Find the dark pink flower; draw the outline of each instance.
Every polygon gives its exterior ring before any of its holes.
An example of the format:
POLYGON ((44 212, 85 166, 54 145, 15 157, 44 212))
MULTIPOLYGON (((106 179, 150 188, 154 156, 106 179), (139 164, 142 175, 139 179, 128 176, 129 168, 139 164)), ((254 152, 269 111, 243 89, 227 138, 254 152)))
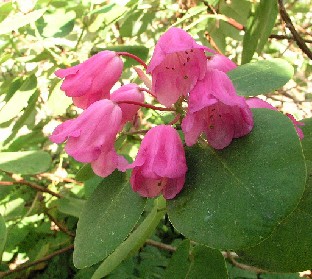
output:
POLYGON ((172 26, 167 32, 162 35, 157 43, 151 60, 147 69, 147 73, 151 73, 152 77, 152 89, 160 103, 168 107, 175 103, 180 96, 186 96, 193 87, 195 86, 196 82, 204 77, 207 67, 207 60, 204 52, 209 51, 214 52, 206 47, 198 44, 195 41, 188 33, 181 29, 172 26))
POLYGON ((249 133, 253 126, 253 119, 251 111, 243 97, 237 95, 234 87, 231 81, 224 72, 214 69, 208 69, 206 75, 203 80, 199 81, 191 92, 189 99, 189 107, 188 112, 182 123, 182 129, 185 135, 186 144, 190 146, 196 143, 198 138, 202 132, 206 135, 208 142, 213 148, 222 149, 229 145, 233 138, 239 138, 249 133))
MULTIPOLYGON (((247 99, 247 104, 248 104, 250 108, 264 108, 273 110, 278 111, 277 108, 276 108, 267 102, 256 97, 252 98, 247 99)), ((301 141, 304 137, 303 131, 298 127, 300 126, 304 126, 304 123, 297 121, 292 114, 286 113, 286 115, 292 122, 301 141)))
POLYGON ((185 176, 187 169, 184 148, 181 140, 176 130, 170 126, 162 125, 153 128, 147 133, 142 141, 138 154, 134 162, 130 165, 133 169, 130 182, 134 191, 145 197, 155 197, 161 194, 161 192, 166 199, 172 199, 182 190, 185 180, 185 176))
POLYGON ((121 75, 123 67, 123 62, 116 52, 110 51, 101 51, 84 62, 75 66, 65 69, 56 70, 55 75, 61 78, 65 78, 61 86, 61 90, 65 91, 66 95, 73 98, 73 101, 76 106, 84 109, 96 101, 106 98, 109 98, 110 91, 114 84, 117 82, 121 75))
POLYGON ((111 94, 110 99, 115 102, 118 102, 120 107, 122 111, 122 124, 124 124, 128 121, 131 121, 136 114, 138 110, 140 107, 137 105, 122 103, 123 102, 132 101, 141 103, 144 102, 144 96, 137 85, 133 83, 129 83, 131 84, 124 85, 122 86, 111 94))
POLYGON ((122 113, 121 108, 110 100, 104 99, 93 103, 75 119, 67 120, 56 128, 50 138, 51 141, 58 144, 66 141, 65 150, 68 154, 78 161, 85 163, 91 163, 91 165, 96 174, 104 177, 109 175, 117 168, 124 171, 127 164, 126 160, 117 154, 114 148, 114 144, 116 136, 121 127, 122 117, 122 113))

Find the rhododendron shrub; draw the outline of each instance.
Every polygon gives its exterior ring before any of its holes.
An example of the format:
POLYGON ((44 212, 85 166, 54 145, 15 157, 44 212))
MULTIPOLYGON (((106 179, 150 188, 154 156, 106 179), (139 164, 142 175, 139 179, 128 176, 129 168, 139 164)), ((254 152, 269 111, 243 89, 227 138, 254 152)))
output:
MULTIPOLYGON (((58 144, 65 142, 65 152, 79 162, 88 163, 95 174, 104 179, 85 204, 79 219, 75 244, 74 263, 77 268, 85 268, 104 260, 95 273, 94 278, 100 278, 110 272, 108 266, 118 265, 129 254, 141 246, 166 213, 174 228, 186 238, 204 246, 195 246, 213 251, 213 257, 221 257, 225 269, 224 260, 219 250, 234 250, 242 255, 250 253, 248 249, 265 241, 300 204, 306 185, 306 165, 300 140, 304 140, 303 133, 298 126, 303 125, 291 115, 285 116, 268 103, 252 96, 269 93, 285 84, 291 78, 292 67, 282 60, 261 61, 238 66, 227 57, 198 43, 192 36, 182 29, 172 27, 159 38, 148 64, 131 53, 105 50, 96 54, 84 62, 70 68, 56 71, 57 77, 64 78, 61 88, 83 112, 76 117, 59 124, 50 137, 51 141, 58 144), (142 67, 135 67, 135 79, 125 82, 121 77, 124 57, 138 61, 142 67), (146 218, 137 226, 147 199, 154 200, 154 207, 146 218), (156 123, 143 116, 147 113, 166 114, 156 123), (103 219, 99 209, 103 197, 105 212, 103 219), (267 81, 267 69, 272 70, 272 80, 267 81)), ((253 256, 246 257, 246 261, 253 261, 253 256)), ((261 268, 261 261, 256 263, 261 268)), ((189 247, 185 253, 189 255, 189 247)))

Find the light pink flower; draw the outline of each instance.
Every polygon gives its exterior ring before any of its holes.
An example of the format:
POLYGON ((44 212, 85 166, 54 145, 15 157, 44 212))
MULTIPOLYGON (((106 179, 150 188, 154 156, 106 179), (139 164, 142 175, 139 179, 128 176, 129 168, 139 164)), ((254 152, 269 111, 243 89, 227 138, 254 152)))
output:
POLYGON ((84 62, 75 66, 65 69, 56 70, 55 75, 61 78, 65 78, 61 86, 61 90, 65 91, 66 95, 73 98, 73 101, 76 106, 84 109, 96 101, 106 98, 109 98, 110 91, 114 84, 117 82, 121 75, 123 67, 123 62, 116 52, 110 51, 101 51, 84 62))
POLYGON ((56 128, 50 138, 51 141, 58 144, 66 141, 65 150, 68 154, 78 161, 85 163, 91 163, 91 165, 96 174, 104 177, 109 175, 117 168, 124 171, 127 164, 126 160, 117 154, 114 148, 114 144, 116 136, 120 128, 122 120, 122 113, 121 108, 110 100, 104 99, 93 103, 75 119, 67 120, 56 128))
POLYGON ((147 69, 147 73, 151 73, 152 77, 152 89, 160 103, 168 107, 175 103, 180 96, 186 96, 195 85, 198 80, 202 79, 205 75, 207 64, 207 60, 204 52, 207 51, 215 52, 206 47, 198 44, 195 41, 188 33, 181 29, 172 26, 167 32, 162 35, 157 43, 151 60, 147 69))
POLYGON ((122 125, 126 123, 127 121, 131 121, 136 114, 139 108, 141 108, 137 105, 122 103, 123 102, 131 101, 140 103, 144 102, 144 96, 137 85, 138 84, 131 83, 130 84, 124 85, 122 86, 111 94, 110 99, 115 102, 117 102, 122 111, 122 125))
POLYGON ((226 74, 221 71, 213 69, 208 69, 205 78, 198 82, 190 94, 189 101, 189 107, 188 112, 182 123, 182 129, 185 135, 186 144, 190 146, 196 143, 198 138, 202 132, 206 135, 209 144, 216 149, 223 149, 231 143, 232 139, 241 137, 249 133, 253 126, 253 119, 251 111, 243 97, 237 95, 234 86, 226 74))
POLYGON ((182 190, 185 180, 185 176, 187 169, 184 148, 181 140, 176 130, 170 126, 162 125, 153 128, 147 133, 142 141, 138 154, 134 162, 130 165, 133 169, 130 182, 134 191, 145 197, 155 197, 161 194, 161 192, 166 199, 172 199, 182 190))
POLYGON ((209 68, 217 69, 217 70, 225 72, 225 73, 234 69, 238 67, 237 66, 235 63, 225 56, 220 54, 216 54, 208 58, 207 64, 209 68))
MULTIPOLYGON (((277 108, 276 108, 267 102, 256 97, 251 98, 247 99, 247 104, 248 104, 250 108, 264 108, 273 110, 278 111, 277 108)), ((292 114, 286 113, 286 115, 292 122, 301 141, 304 137, 304 136, 303 132, 299 126, 304 126, 304 123, 301 122, 296 120, 292 114)))

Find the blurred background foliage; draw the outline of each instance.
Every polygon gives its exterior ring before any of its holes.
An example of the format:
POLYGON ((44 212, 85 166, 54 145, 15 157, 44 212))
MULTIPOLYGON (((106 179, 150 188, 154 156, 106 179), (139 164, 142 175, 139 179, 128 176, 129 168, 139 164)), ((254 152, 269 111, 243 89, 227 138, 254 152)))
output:
MULTIPOLYGON (((61 82, 54 74, 55 70, 77 64, 102 49, 107 49, 130 52, 148 61, 159 37, 169 26, 176 26, 184 29, 200 42, 226 55, 238 64, 264 59, 283 58, 295 67, 295 76, 283 88, 266 96, 267 100, 286 113, 291 113, 300 119, 312 116, 312 94, 311 61, 298 46, 279 14, 277 1, 239 0, 178 0, 150 1, 60 0, 19 0, 11 1, 1 0, 0 5, 0 150, 0 254, 2 258, 0 269, 7 278, 90 278, 97 266, 78 271, 72 264, 72 244, 78 218, 82 206, 101 180, 90 172, 90 168, 75 161, 64 153, 63 148, 49 142, 48 137, 58 124, 79 114, 80 110, 73 106, 71 100, 59 89, 61 82), (33 262, 38 260, 39 264, 13 272, 9 272, 27 261, 33 262), (48 262, 39 260, 54 253, 48 262)), ((147 245, 133 257, 125 261, 108 278, 162 278, 173 251, 147 245)), ((285 6, 298 32, 308 46, 312 44, 312 21, 311 2, 307 0, 285 0, 285 6)), ((176 247, 183 239, 171 226, 169 221, 165 218, 152 236, 152 240, 176 247)), ((140 116, 141 124, 169 122, 172 118, 170 114, 143 110, 140 116)), ((125 143, 119 152, 133 156, 139 143, 137 136, 123 134, 117 144, 125 143)), ((258 274, 235 267, 229 264, 230 278, 285 278, 258 274)), ((136 63, 125 59, 125 69, 120 84, 138 80, 132 67, 136 63)), ((287 278, 299 278, 294 273, 287 278)))

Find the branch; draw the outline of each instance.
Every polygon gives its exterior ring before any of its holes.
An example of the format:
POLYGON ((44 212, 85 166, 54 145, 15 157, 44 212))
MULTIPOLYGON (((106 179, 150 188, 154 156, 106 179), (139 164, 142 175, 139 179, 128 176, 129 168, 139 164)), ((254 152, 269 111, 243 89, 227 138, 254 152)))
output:
POLYGON ((60 180, 67 183, 73 183, 77 185, 82 186, 85 184, 74 179, 66 177, 65 178, 55 174, 49 173, 41 173, 36 176, 40 178, 41 178, 41 177, 50 179, 52 181, 60 180))
POLYGON ((280 11, 281 18, 285 21, 287 28, 289 29, 293 36, 299 48, 312 60, 312 53, 305 43, 304 41, 296 30, 285 8, 283 2, 283 0, 278 0, 279 7, 280 11))
POLYGON ((12 177, 15 181, 0 181, 0 186, 6 186, 21 185, 25 185, 30 187, 36 190, 37 191, 48 193, 53 196, 58 197, 56 198, 60 198, 63 197, 59 194, 37 184, 27 181, 23 179, 19 179, 12 177))
POLYGON ((153 246, 160 249, 165 250, 172 252, 175 252, 177 248, 173 246, 169 245, 159 242, 155 241, 151 239, 147 239, 145 242, 146 246, 147 245, 153 246))
POLYGON ((258 274, 265 273, 269 273, 268 271, 251 266, 243 264, 240 263, 236 261, 230 252, 226 252, 226 254, 225 258, 229 259, 232 264, 237 267, 241 269, 257 273, 258 274))
POLYGON ((167 108, 155 106, 139 102, 133 101, 118 101, 115 103, 120 104, 128 104, 137 105, 142 107, 149 108, 154 110, 165 111, 176 111, 176 109, 174 108, 167 108))
MULTIPOLYGON (((268 37, 271 38, 273 38, 279 40, 283 40, 285 39, 289 41, 293 41, 295 40, 294 37, 285 35, 272 34, 268 37)), ((307 43, 312 43, 312 40, 304 39, 302 40, 307 43)))
POLYGON ((6 271, 4 272, 0 272, 0 278, 4 278, 4 277, 16 272, 18 272, 26 269, 30 267, 41 263, 49 260, 54 257, 58 255, 66 252, 73 249, 74 247, 74 245, 73 244, 66 247, 56 251, 38 260, 28 263, 21 265, 15 269, 6 271))
POLYGON ((72 237, 75 237, 75 233, 72 232, 68 230, 68 228, 60 222, 53 217, 50 213, 46 212, 45 213, 48 217, 50 220, 51 221, 59 228, 59 230, 72 237))

